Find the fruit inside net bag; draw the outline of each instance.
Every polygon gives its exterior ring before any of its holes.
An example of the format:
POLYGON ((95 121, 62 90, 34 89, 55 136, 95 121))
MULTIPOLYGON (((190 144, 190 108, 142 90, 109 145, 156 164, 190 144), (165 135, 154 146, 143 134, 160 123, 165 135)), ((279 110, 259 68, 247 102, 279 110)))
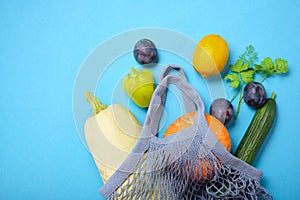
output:
POLYGON ((263 172, 235 157, 230 153, 220 144, 215 136, 211 131, 205 119, 203 101, 197 92, 187 81, 182 68, 171 65, 164 70, 161 77, 162 78, 153 95, 141 134, 135 146, 115 173, 111 176, 103 187, 98 191, 107 199, 219 199, 272 199, 272 196, 261 186, 260 181, 263 172), (160 118, 162 114, 166 99, 167 88, 170 84, 174 84, 180 89, 186 112, 196 111, 193 125, 165 138, 158 138, 157 135, 160 118), (171 75, 167 73, 173 69, 178 70, 180 75, 171 75))

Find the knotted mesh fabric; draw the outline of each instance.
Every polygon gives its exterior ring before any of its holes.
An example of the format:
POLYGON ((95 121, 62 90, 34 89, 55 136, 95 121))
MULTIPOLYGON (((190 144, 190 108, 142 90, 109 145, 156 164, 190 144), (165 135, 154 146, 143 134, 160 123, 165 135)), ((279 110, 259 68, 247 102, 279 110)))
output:
MULTIPOLYGON (((260 184, 262 172, 230 154, 218 141, 207 125, 204 115, 204 106, 202 101, 198 94, 187 82, 183 75, 180 76, 168 75, 164 77, 154 92, 142 132, 141 137, 132 151, 122 165, 100 190, 100 193, 107 199, 217 199, 272 199, 272 197, 260 184), (185 102, 186 110, 190 111, 192 107, 196 109, 196 114, 194 118, 195 124, 173 135, 163 138, 156 138, 159 119, 166 99, 166 89, 169 84, 175 84, 183 93, 183 98, 185 102)), ((170 66, 168 69, 175 66, 170 66)), ((183 70, 177 67, 176 69, 183 70)))

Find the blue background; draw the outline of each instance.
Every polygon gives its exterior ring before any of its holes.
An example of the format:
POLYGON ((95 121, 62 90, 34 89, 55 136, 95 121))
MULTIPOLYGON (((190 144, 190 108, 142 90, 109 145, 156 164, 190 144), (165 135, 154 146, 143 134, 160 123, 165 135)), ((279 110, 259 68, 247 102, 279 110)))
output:
MULTIPOLYGON (((300 111, 298 104, 300 96, 299 83, 299 57, 298 53, 300 29, 300 1, 215 1, 185 1, 140 1, 136 0, 124 3, 124 1, 37 1, 0 1, 0 112, 0 199, 101 199, 97 191, 102 184, 100 176, 89 153, 79 138, 73 118, 72 103, 73 86, 82 63, 94 48, 113 35, 132 29, 146 27, 161 27, 175 30, 190 37, 196 41, 200 40, 205 34, 214 33, 222 35, 228 42, 230 50, 229 64, 236 60, 248 44, 253 44, 258 52, 261 59, 268 56, 273 58, 282 57, 289 61, 290 72, 286 75, 269 78, 264 83, 268 92, 276 91, 278 107, 276 122, 254 165, 264 171, 263 184, 273 195, 275 199, 298 199, 300 173, 298 173, 300 161, 299 153, 300 149, 299 144, 300 136, 298 115, 300 111)), ((243 105, 238 121, 229 129, 235 149, 255 112, 243 105)), ((107 83, 102 92, 98 88, 97 95, 108 105, 111 95, 111 86, 107 83)), ((201 88, 196 84, 202 80, 191 67, 187 74, 190 81, 201 93, 201 88)), ((183 65, 188 65, 180 59, 162 53, 161 63, 166 64, 170 62, 183 65)), ((127 71, 131 65, 138 65, 130 55, 120 58, 123 64, 122 71, 127 71)), ((138 119, 143 122, 144 112, 130 104, 130 108, 137 111, 138 119)), ((232 97, 232 90, 226 85, 228 97, 232 97)), ((211 100, 205 95, 205 105, 209 106, 211 100)), ((112 80, 121 78, 110 73, 112 80)), ((86 113, 92 112, 86 104, 86 113)))

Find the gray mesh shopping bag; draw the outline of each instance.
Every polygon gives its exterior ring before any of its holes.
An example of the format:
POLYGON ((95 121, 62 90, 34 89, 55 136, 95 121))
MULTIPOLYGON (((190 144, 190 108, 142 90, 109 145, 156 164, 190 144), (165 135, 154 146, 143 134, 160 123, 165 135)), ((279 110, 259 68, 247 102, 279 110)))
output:
POLYGON ((260 184, 260 180, 262 176, 262 172, 230 154, 218 141, 209 128, 205 118, 203 102, 196 90, 187 82, 182 68, 172 65, 163 71, 161 80, 154 92, 146 117, 141 136, 132 151, 119 168, 99 191, 106 199, 272 199, 272 197, 260 184), (194 123, 193 125, 165 138, 158 138, 157 135, 159 123, 166 99, 167 88, 170 84, 174 84, 180 89, 186 112, 195 111, 194 123), (171 75, 167 73, 172 69, 179 70, 179 75, 171 75))

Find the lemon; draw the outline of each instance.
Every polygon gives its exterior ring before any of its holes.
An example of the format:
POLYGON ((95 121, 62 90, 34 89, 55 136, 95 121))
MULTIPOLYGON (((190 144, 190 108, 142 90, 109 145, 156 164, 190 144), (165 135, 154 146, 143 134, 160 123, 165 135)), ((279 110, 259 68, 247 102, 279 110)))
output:
POLYGON ((194 51, 193 58, 193 65, 195 70, 204 78, 205 78, 219 74, 224 68, 226 65, 228 58, 229 54, 228 45, 226 41, 220 36, 215 34, 209 34, 201 39, 197 45, 194 51))

